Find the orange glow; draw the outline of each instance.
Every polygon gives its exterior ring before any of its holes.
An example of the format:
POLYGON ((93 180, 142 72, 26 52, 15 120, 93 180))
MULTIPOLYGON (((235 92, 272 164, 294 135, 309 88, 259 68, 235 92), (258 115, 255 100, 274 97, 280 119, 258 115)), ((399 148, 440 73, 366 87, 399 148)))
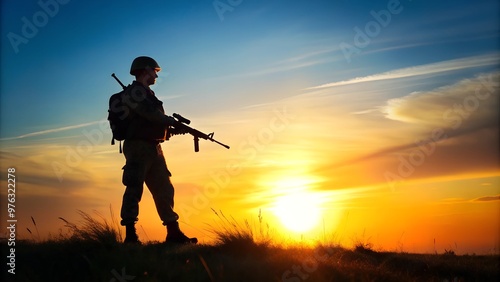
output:
MULTIPOLYGON (((410 167, 407 151, 388 151, 383 148, 398 148, 399 144, 410 144, 415 136, 394 125, 389 128, 379 127, 376 119, 363 121, 370 125, 360 126, 361 117, 336 110, 333 114, 299 111, 291 106, 289 112, 299 116, 280 131, 273 132, 272 139, 259 139, 259 133, 269 131, 245 125, 240 126, 242 133, 223 138, 233 145, 229 152, 205 142, 200 153, 193 153, 189 136, 181 136, 164 143, 163 147, 175 189, 175 210, 180 216, 181 229, 189 236, 198 237, 201 243, 214 243, 213 230, 219 220, 210 209, 221 211, 229 218, 242 222, 248 220, 256 235, 266 234, 268 225, 272 239, 280 243, 296 242, 305 243, 331 243, 351 247, 360 241, 371 244, 378 250, 430 253, 453 249, 458 254, 499 252, 499 173, 488 168, 475 167, 488 161, 471 162, 471 167, 437 173, 439 169, 448 169, 467 164, 448 157, 456 150, 465 154, 461 147, 447 148, 461 143, 451 139, 454 144, 436 144, 435 152, 426 158, 424 163, 410 167), (384 177, 388 171, 400 178, 392 184, 384 177), (335 131, 325 131, 331 124, 335 124, 335 131), (391 140, 393 131, 398 133, 397 141, 391 140), (411 175, 398 173, 403 166, 405 172, 411 171, 411 175), (257 221, 261 209, 263 224, 257 221), (347 116, 341 120, 337 115, 347 116)), ((121 202, 124 189, 121 179, 124 156, 106 142, 77 156, 78 140, 71 146, 48 144, 48 146, 23 148, 24 158, 3 154, 4 164, 16 163, 19 191, 19 238, 33 238, 26 228, 34 229, 30 217, 36 219, 42 240, 57 235, 60 229, 65 233, 64 224, 58 217, 79 223, 78 210, 90 213, 96 210, 108 218, 110 204, 114 212, 115 220, 119 221, 121 202), (65 165, 61 181, 55 176, 53 162, 65 165)), ((145 188, 141 203, 137 230, 141 241, 165 241, 166 229, 162 225, 149 190, 145 188)), ((269 121, 258 122, 248 113, 252 126, 260 125, 268 129, 269 121)), ((209 127, 218 132, 224 132, 226 128, 209 127)), ((7 187, 6 181, 1 180, 2 187, 7 187)), ((6 189, 0 195, 5 196, 6 189)))
POLYGON ((259 186, 272 188, 264 193, 263 197, 270 197, 271 201, 267 206, 277 219, 278 223, 285 228, 287 232, 291 231, 297 233, 301 233, 309 231, 317 226, 322 216, 321 203, 320 198, 317 193, 311 191, 313 185, 317 184, 318 180, 311 176, 306 172, 298 171, 283 173, 276 175, 271 174, 264 177, 259 186))
POLYGON ((279 197, 276 201, 273 209, 275 214, 280 220, 283 225, 288 229, 295 232, 303 232, 308 231, 317 225, 321 216, 321 210, 319 204, 319 199, 312 193, 304 191, 294 191, 286 195, 279 197))

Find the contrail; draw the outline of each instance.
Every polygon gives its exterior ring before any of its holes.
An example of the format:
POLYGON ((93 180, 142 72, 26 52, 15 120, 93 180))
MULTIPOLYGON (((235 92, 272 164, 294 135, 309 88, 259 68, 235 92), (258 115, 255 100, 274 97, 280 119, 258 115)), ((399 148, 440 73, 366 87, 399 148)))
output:
POLYGON ((424 75, 436 73, 452 71, 470 68, 494 65, 498 64, 499 56, 498 52, 492 54, 484 55, 452 60, 435 63, 399 69, 368 76, 355 78, 343 81, 333 82, 303 89, 304 90, 313 90, 345 85, 368 82, 393 79, 424 75))
POLYGON ((96 124, 101 122, 103 121, 95 121, 93 122, 86 123, 75 125, 67 126, 59 128, 51 129, 40 131, 29 133, 22 135, 14 137, 0 138, 0 141, 14 140, 19 139, 25 138, 42 135, 52 133, 64 131, 73 129, 80 128, 96 124))

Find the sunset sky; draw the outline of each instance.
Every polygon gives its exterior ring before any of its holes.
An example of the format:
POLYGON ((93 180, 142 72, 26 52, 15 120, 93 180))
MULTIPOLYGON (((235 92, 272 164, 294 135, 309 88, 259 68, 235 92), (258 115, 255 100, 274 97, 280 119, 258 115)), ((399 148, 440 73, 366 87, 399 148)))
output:
MULTIPOLYGON (((212 209, 259 228, 259 212, 272 233, 283 240, 330 241, 350 246, 357 241, 369 241, 377 249, 429 253, 453 249, 457 253, 500 253, 499 66, 499 1, 470 1, 350 0, 328 1, 241 0, 201 1, 81 1, 59 0, 23 1, 6 0, 1 3, 1 96, 0 105, 1 229, 6 230, 7 167, 16 168, 16 212, 19 238, 32 238, 25 228, 33 229, 32 215, 43 240, 65 231, 61 217, 78 223, 78 210, 100 213, 110 220, 110 207, 118 218, 124 188, 120 180, 125 158, 111 142, 111 133, 106 119, 109 95, 122 90, 110 75, 114 72, 126 85, 134 79, 128 72, 133 58, 143 55, 154 57, 163 68, 153 88, 168 114, 178 113, 192 120, 192 126, 231 146, 230 150, 202 139, 199 152, 195 154, 191 136, 176 136, 162 145, 176 192, 175 200, 182 230, 208 244, 214 237, 210 230, 220 222, 212 209)), ((140 206, 138 229, 140 240, 164 240, 165 232, 147 188, 140 206)))

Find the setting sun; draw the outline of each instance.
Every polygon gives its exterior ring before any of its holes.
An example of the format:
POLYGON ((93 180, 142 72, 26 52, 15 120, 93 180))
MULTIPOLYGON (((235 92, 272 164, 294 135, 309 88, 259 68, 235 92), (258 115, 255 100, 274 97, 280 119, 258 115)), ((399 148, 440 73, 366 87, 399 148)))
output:
POLYGON ((281 222, 288 230, 300 233, 308 231, 315 227, 318 224, 321 214, 318 197, 311 193, 304 191, 294 191, 286 195, 280 197, 275 201, 274 212, 275 214, 281 222))

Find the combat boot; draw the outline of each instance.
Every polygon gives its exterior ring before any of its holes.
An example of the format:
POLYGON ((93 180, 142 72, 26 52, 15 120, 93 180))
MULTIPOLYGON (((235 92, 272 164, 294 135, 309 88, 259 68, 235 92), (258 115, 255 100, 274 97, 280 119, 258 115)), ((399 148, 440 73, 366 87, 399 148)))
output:
POLYGON ((140 244, 140 242, 136 233, 135 225, 134 224, 130 224, 125 226, 126 228, 126 236, 124 242, 124 243, 129 244, 140 244))
POLYGON ((184 244, 188 244, 191 243, 195 244, 198 242, 197 238, 191 238, 187 237, 180 229, 177 221, 175 222, 169 223, 166 225, 167 229, 166 243, 184 244))

